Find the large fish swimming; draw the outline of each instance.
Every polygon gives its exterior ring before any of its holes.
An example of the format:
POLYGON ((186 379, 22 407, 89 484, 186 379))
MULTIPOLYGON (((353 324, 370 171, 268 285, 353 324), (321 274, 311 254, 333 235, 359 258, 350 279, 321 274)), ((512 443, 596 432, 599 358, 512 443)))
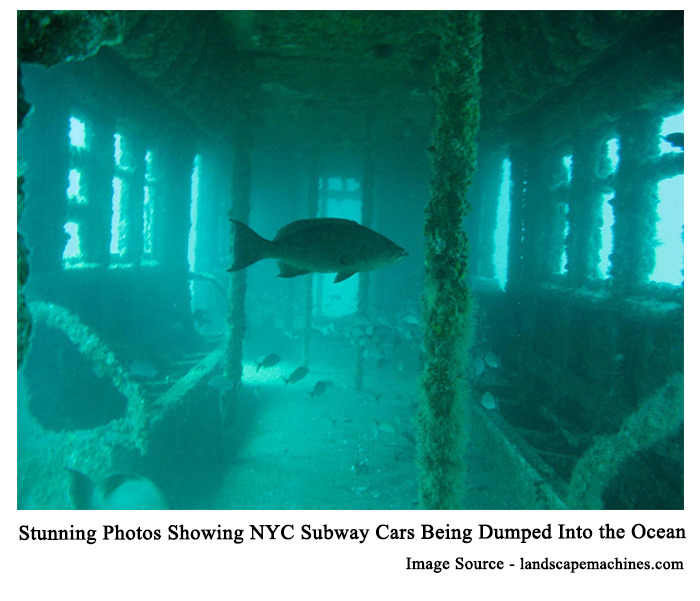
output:
POLYGON ((260 260, 270 258, 277 259, 280 271, 279 277, 289 278, 313 272, 324 273, 337 273, 335 282, 343 281, 355 273, 374 270, 390 265, 406 256, 406 251, 382 235, 351 220, 332 218, 316 218, 296 221, 281 228, 272 241, 264 239, 242 222, 232 220, 234 233, 234 264, 228 271, 239 271, 260 260))

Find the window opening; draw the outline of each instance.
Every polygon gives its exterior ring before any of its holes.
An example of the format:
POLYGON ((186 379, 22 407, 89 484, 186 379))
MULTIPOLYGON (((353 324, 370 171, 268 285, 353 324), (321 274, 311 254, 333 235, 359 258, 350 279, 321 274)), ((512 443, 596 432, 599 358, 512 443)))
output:
POLYGON ((153 251, 153 229, 154 207, 154 196, 153 192, 155 180, 153 173, 153 152, 147 151, 145 155, 145 162, 146 170, 145 174, 146 184, 144 188, 143 221, 143 255, 152 255, 153 251))
POLYGON ((656 226, 656 238, 655 267, 650 277, 652 281, 669 283, 675 285, 681 285, 683 281, 683 241, 684 219, 683 203, 684 195, 684 176, 680 174, 660 181, 658 185, 658 194, 659 202, 657 210, 658 218, 656 226))
POLYGON ((115 133, 114 138, 114 157, 116 166, 122 169, 126 169, 128 167, 124 163, 125 158, 124 153, 124 145, 121 134, 115 133))
POLYGON ((112 207, 111 235, 110 250, 112 255, 120 256, 124 255, 126 248, 126 237, 127 227, 125 211, 123 210, 122 199, 123 181, 118 177, 114 177, 112 181, 113 186, 112 207))
MULTIPOLYGON (((566 184, 567 188, 571 184, 573 163, 573 155, 565 155, 562 160, 566 176, 566 184)), ((558 274, 564 274, 567 272, 568 254, 566 244, 563 245, 558 268, 558 274)), ((566 241, 568 239, 570 231, 569 204, 568 203, 563 207, 564 217, 564 225, 563 240, 566 241)))
MULTIPOLYGON (((669 283, 675 285, 681 285, 683 281, 684 209, 684 175, 681 174, 661 180, 658 185, 657 193, 659 201, 657 208, 656 240, 655 267, 650 277, 652 281, 669 283)), ((670 153, 683 152, 684 112, 667 117, 663 120, 660 133, 661 137, 659 148, 661 152, 670 153)))
POLYGON ((68 218, 63 227, 68 238, 62 254, 63 267, 75 267, 83 262, 80 240, 80 223, 79 218, 81 214, 73 207, 87 204, 87 198, 83 192, 83 187, 81 183, 81 172, 75 165, 77 157, 82 150, 86 149, 86 123, 71 115, 69 121, 68 140, 71 150, 71 158, 72 164, 68 174, 68 185, 66 189, 66 196, 68 207, 68 218))
MULTIPOLYGON (((191 272, 196 271, 197 248, 198 224, 198 217, 200 186, 201 166, 201 155, 196 155, 194 159, 191 180, 190 203, 190 229, 188 239, 188 265, 191 272)), ((190 290, 190 300, 193 313, 203 303, 198 299, 201 295, 201 290, 200 283, 191 279, 189 284, 190 290)))
POLYGON ((83 204, 87 204, 87 198, 82 194, 81 185, 81 172, 74 168, 69 171, 69 185, 66 191, 68 199, 71 203, 83 205, 83 204))
POLYGON ((200 155, 195 155, 194 164, 191 179, 190 212, 190 227, 188 241, 188 262, 190 271, 194 271, 196 258, 197 230, 198 208, 200 177, 200 164, 201 160, 200 155))
POLYGON ((79 223, 72 221, 68 221, 64 226, 64 230, 69 237, 69 238, 64 249, 62 257, 65 262, 74 263, 80 262, 81 258, 79 231, 79 223))
MULTIPOLYGON (((603 195, 602 209, 601 242, 601 247, 599 253, 598 276, 602 278, 609 278, 610 258, 612 253, 613 245, 613 232, 614 214, 612 204, 615 195, 612 191, 603 195)), ((611 174, 617 171, 619 163, 619 139, 613 138, 607 141, 607 156, 610 164, 611 174)))
POLYGON ((563 158, 563 161, 567 176, 567 182, 571 183, 572 175, 573 155, 568 155, 563 158))
POLYGON ((659 149, 662 153, 669 152, 683 152, 682 143, 677 137, 670 134, 682 134, 684 131, 684 111, 675 115, 670 116, 664 119, 661 127, 659 149), (665 136, 670 136, 670 138, 666 140, 665 136))
POLYGON ((502 179, 497 208, 497 213, 496 228, 494 234, 494 269, 495 277, 501 289, 505 289, 507 278, 507 264, 509 225, 510 202, 511 172, 511 160, 505 159, 502 164, 502 179))
POLYGON ((86 142, 85 123, 74 117, 70 117, 69 124, 69 138, 71 146, 78 148, 86 148, 86 142))
POLYGON ((613 241, 613 229, 614 217, 613 208, 611 203, 615 196, 612 192, 604 195, 602 205, 601 248, 599 252, 599 256, 598 273, 601 278, 609 278, 610 261, 610 257, 612 253, 613 241))
POLYGON ((338 191, 343 190, 343 178, 328 178, 327 183, 327 190, 338 191))
MULTIPOLYGON (((564 241, 568 240, 570 232, 569 205, 567 203, 564 208, 564 228, 563 239, 564 241)), ((565 274, 567 271, 568 254, 567 249, 565 244, 560 258, 560 263, 558 269, 558 274, 565 274)))

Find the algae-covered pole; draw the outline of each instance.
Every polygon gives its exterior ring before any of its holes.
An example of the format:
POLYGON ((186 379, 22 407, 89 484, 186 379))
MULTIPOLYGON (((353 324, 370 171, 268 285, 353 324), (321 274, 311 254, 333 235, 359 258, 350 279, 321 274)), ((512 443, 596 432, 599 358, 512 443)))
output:
POLYGON ((471 11, 450 11, 445 14, 440 57, 436 65, 436 121, 433 133, 431 192, 424 227, 426 272, 423 297, 426 353, 418 415, 418 456, 420 472, 420 498, 422 507, 430 509, 449 509, 462 507, 465 476, 465 407, 467 391, 464 384, 468 344, 471 332, 471 300, 466 280, 468 252, 467 240, 461 225, 470 208, 465 196, 476 165, 476 136, 479 124, 481 42, 480 13, 471 11))
POLYGON ((608 158, 604 136, 595 135, 581 138, 574 147, 574 157, 569 197, 569 217, 570 227, 566 242, 567 256, 567 272, 570 283, 574 286, 578 286, 597 276, 600 249, 602 244, 601 219, 603 199, 602 195, 606 188, 611 165, 608 158))
MULTIPOLYGON (((253 135, 251 113, 251 97, 244 97, 238 108, 236 126, 234 130, 233 149, 234 153, 233 168, 232 207, 230 213, 231 218, 248 224, 250 214, 250 202, 253 135)), ((245 332, 245 301, 247 282, 245 269, 232 273, 228 319, 228 328, 229 332, 225 360, 225 373, 236 384, 240 383, 242 375, 243 343, 245 332)))

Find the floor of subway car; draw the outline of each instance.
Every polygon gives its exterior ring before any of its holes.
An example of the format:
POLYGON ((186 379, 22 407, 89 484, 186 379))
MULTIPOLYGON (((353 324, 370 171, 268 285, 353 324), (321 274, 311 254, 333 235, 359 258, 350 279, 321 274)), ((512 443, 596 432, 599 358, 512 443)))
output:
POLYGON ((266 370, 267 379, 263 384, 248 384, 248 403, 257 403, 255 410, 245 414, 252 416, 245 442, 241 444, 217 494, 209 506, 216 509, 409 509, 417 507, 417 479, 413 417, 416 403, 416 377, 404 377, 397 371, 389 376, 369 364, 362 392, 355 389, 352 372, 330 368, 326 371, 316 369, 302 381, 287 386, 281 376, 295 367, 283 365, 266 370), (311 394, 317 381, 332 382, 322 394, 311 394))
MULTIPOLYGON (((306 377, 291 385, 284 381, 300 363, 284 360, 274 366, 258 370, 254 362, 244 365, 243 382, 235 424, 226 443, 229 459, 216 477, 217 483, 209 488, 207 481, 200 494, 190 489, 183 495, 172 499, 174 508, 227 509, 418 509, 418 468, 416 462, 415 418, 419 394, 420 364, 415 352, 400 348, 387 359, 365 358, 362 391, 355 387, 356 347, 327 339, 315 345, 306 377), (311 394, 319 381, 328 385, 321 393, 311 394)), ((488 463, 472 446, 468 452, 465 508, 474 509, 519 507, 506 482, 494 476, 488 463)), ((295 357, 295 346, 285 347, 276 339, 268 348, 277 348, 283 357, 295 357)), ((265 349, 255 347, 248 355, 261 356, 265 349)))

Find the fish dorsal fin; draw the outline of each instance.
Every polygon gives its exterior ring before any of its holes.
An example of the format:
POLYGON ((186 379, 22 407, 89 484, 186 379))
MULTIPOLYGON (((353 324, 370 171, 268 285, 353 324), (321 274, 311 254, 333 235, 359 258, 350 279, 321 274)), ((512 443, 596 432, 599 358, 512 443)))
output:
POLYGON ((290 278, 310 273, 310 271, 298 268, 295 267, 280 261, 278 265, 280 272, 277 277, 286 278, 290 278))
POLYGON ((334 278, 334 283, 338 283, 343 281, 354 275, 355 271, 351 272, 341 272, 337 273, 335 280, 334 278))

